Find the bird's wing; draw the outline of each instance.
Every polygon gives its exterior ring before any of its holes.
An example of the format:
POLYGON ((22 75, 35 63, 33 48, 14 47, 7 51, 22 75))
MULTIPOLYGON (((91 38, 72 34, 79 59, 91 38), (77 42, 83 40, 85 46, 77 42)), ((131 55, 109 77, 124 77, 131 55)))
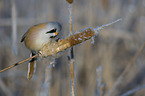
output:
POLYGON ((27 31, 22 37, 21 42, 23 42, 28 33, 27 31))
POLYGON ((45 28, 47 23, 41 23, 36 25, 35 25, 29 28, 27 32, 22 36, 21 42, 23 42, 25 38, 28 34, 29 33, 35 32, 39 30, 41 30, 45 28))

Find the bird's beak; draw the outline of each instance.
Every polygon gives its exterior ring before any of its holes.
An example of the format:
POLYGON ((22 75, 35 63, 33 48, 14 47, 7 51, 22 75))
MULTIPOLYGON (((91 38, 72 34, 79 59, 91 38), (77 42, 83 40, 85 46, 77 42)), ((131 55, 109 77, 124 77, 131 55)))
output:
POLYGON ((52 36, 49 37, 51 38, 55 38, 58 34, 58 32, 54 32, 52 36))
POLYGON ((55 32, 56 37, 58 34, 58 32, 55 32))

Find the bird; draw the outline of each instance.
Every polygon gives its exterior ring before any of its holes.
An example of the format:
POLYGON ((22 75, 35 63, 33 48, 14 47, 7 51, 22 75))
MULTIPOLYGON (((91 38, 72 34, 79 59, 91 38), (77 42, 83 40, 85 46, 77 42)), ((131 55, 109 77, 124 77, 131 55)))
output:
MULTIPOLYGON (((52 41, 56 40, 57 35, 59 34, 62 28, 61 24, 58 22, 44 22, 46 23, 41 23, 33 26, 29 28, 27 32, 22 36, 21 42, 24 42, 25 46, 31 51, 30 57, 35 55, 40 52, 41 49, 45 44, 50 43, 52 42, 53 43, 52 41)), ((28 68, 27 78, 29 81, 32 77, 35 71, 36 67, 36 65, 37 57, 34 58, 29 61, 28 68)))

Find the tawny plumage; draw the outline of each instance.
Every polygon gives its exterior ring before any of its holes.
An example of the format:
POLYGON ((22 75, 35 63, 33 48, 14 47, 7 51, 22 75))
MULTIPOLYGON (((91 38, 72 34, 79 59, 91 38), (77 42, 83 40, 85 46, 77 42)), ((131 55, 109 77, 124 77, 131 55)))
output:
MULTIPOLYGON (((38 53, 43 46, 47 43, 49 42, 51 43, 53 39, 53 43, 54 41, 53 37, 54 38, 55 38, 61 30, 62 27, 61 26, 58 22, 45 22, 47 23, 43 23, 35 25, 29 28, 29 29, 23 36, 21 40, 22 43, 24 41, 26 47, 31 50, 31 55, 29 56, 33 56, 38 53)), ((30 79, 31 79, 35 70, 36 62, 37 58, 33 58, 33 59, 29 61, 28 69, 28 73, 27 78, 30 79)))

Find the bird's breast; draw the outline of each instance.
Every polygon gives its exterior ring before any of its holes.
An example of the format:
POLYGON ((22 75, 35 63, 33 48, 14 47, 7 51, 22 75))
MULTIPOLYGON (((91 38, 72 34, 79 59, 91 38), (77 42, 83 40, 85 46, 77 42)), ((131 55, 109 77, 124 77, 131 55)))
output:
POLYGON ((50 37, 44 34, 42 34, 36 33, 38 34, 30 33, 26 36, 26 37, 24 41, 27 48, 31 50, 39 51, 45 44, 51 41, 51 39, 49 38, 50 37))

